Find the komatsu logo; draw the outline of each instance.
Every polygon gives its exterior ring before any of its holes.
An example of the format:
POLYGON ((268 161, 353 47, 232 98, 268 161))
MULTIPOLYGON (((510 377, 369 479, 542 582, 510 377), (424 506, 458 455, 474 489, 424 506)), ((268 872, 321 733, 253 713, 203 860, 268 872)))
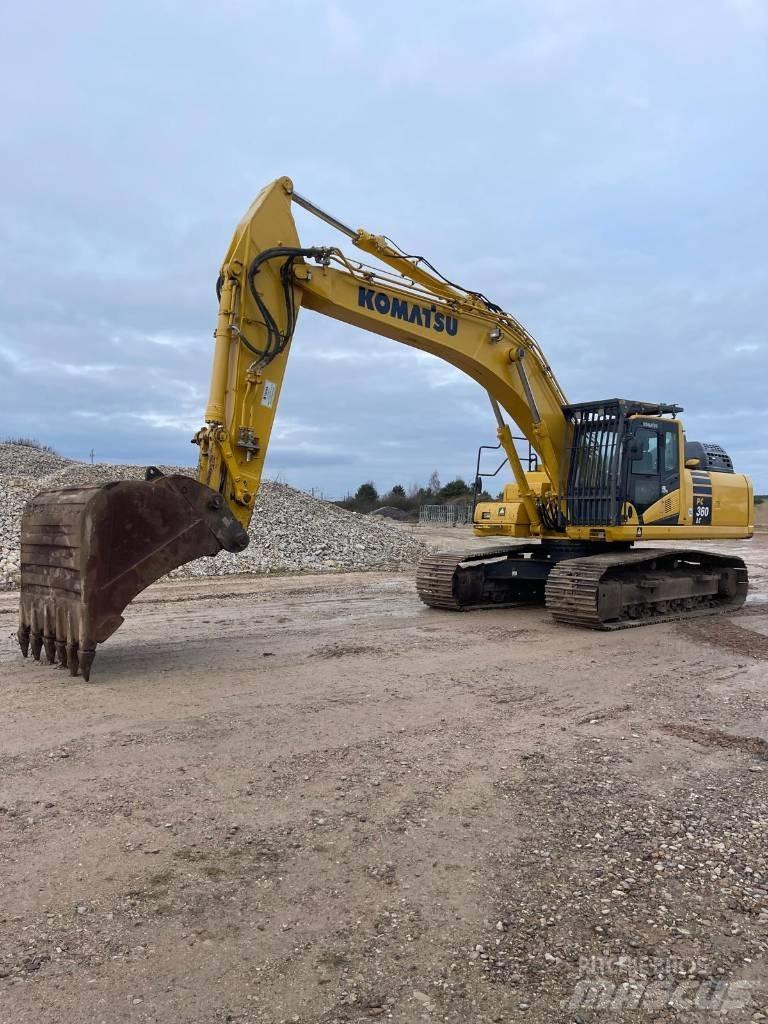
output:
POLYGON ((458 321, 456 317, 450 316, 439 310, 436 305, 423 306, 390 296, 383 292, 360 286, 358 293, 358 306, 378 313, 383 316, 389 316, 417 326, 431 329, 438 333, 445 331, 448 335, 455 336, 458 330, 458 321))

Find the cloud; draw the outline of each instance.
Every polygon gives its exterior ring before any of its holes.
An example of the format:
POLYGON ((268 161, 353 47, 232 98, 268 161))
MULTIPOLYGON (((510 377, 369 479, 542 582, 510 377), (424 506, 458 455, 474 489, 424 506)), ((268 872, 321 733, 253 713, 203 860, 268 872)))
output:
MULTIPOLYGON (((66 363, 54 362, 50 365, 50 369, 55 372, 62 373, 68 376, 75 377, 98 378, 108 374, 113 374, 121 368, 117 365, 109 364, 66 363)), ((37 373, 37 367, 27 365, 26 372, 37 373)))
POLYGON ((300 443, 302 438, 308 435, 329 433, 337 429, 333 426, 324 429, 316 424, 288 416, 281 416, 274 422, 270 445, 293 441, 300 443))
MULTIPOLYGON (((112 5, 85 0, 76 6, 44 5, 48 32, 39 35, 39 9, 16 4, 4 17, 5 48, 0 83, 7 101, 0 131, 0 391, 4 433, 35 435, 74 456, 165 463, 194 461, 188 437, 202 423, 211 364, 216 275, 236 223, 262 184, 288 172, 299 190, 347 222, 387 233, 410 251, 425 253, 448 277, 482 290, 521 319, 540 342, 567 395, 574 401, 613 395, 679 401, 690 435, 727 444, 763 492, 768 491, 763 392, 768 373, 768 269, 764 225, 768 219, 765 56, 766 4, 758 0, 610 6, 596 0, 479 0, 473 5, 394 2, 387 7, 341 4, 227 5, 225 18, 218 7, 180 3, 112 5), (35 74, 29 75, 29 39, 35 38, 35 74)), ((372 477, 380 488, 425 477, 437 466, 443 479, 471 475, 478 444, 495 442, 495 424, 481 387, 439 359, 302 311, 282 393, 266 470, 337 495, 372 477)), ((329 227, 298 211, 301 239, 308 244, 342 241, 329 227)))
POLYGON ((190 435, 201 425, 197 419, 188 418, 163 412, 156 412, 148 411, 139 413, 125 412, 97 412, 92 410, 74 409, 72 415, 81 419, 96 422, 102 425, 118 425, 132 426, 136 424, 144 425, 154 430, 169 431, 176 433, 184 432, 190 435))
POLYGON ((756 353, 761 352, 764 346, 759 343, 752 343, 744 342, 746 343, 741 343, 734 346, 732 351, 736 354, 748 354, 750 355, 756 353))
POLYGON ((725 0, 725 5, 743 24, 749 30, 768 34, 768 0, 725 0))
POLYGON ((327 31, 337 54, 346 58, 353 57, 364 51, 364 41, 357 21, 348 15, 338 3, 329 3, 326 7, 327 31))

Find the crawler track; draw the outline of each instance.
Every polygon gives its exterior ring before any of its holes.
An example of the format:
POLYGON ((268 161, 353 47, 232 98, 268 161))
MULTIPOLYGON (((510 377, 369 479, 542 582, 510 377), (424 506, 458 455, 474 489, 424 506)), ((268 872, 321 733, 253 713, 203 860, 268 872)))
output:
MULTIPOLYGON (((507 545, 502 547, 471 552, 458 555, 454 553, 434 553, 422 559, 417 568, 416 582, 417 592, 421 600, 428 606, 446 610, 462 611, 484 607, 495 607, 504 606, 497 603, 479 603, 472 601, 462 580, 461 567, 467 563, 480 563, 516 553, 521 550, 520 546, 507 545)), ((505 602, 510 605, 517 602, 505 602)))
POLYGON ((747 568, 740 558, 698 551, 645 549, 640 551, 606 554, 566 560, 554 566, 547 579, 545 595, 546 606, 557 621, 592 629, 615 630, 735 611, 745 603, 748 587, 747 568), (704 580, 717 581, 717 593, 706 593, 704 580), (681 596, 676 592, 684 589, 687 583, 693 591, 698 585, 702 592, 681 596), (616 607, 616 586, 620 587, 619 608, 616 607))
POLYGON ((598 630, 614 630, 725 613, 742 607, 748 590, 747 569, 741 558, 699 551, 646 549, 602 552, 582 557, 547 558, 537 553, 537 545, 515 545, 462 554, 435 553, 422 560, 417 571, 417 592, 424 603, 437 609, 459 611, 506 607, 543 600, 557 622, 598 630), (499 570, 499 560, 506 560, 515 571, 499 570), (542 590, 542 565, 547 584, 542 590))

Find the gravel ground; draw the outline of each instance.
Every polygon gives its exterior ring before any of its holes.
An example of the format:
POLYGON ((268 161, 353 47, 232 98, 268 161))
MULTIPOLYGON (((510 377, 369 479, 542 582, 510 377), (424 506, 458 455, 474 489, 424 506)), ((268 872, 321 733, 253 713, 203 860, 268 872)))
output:
MULTIPOLYGON (((225 1024, 424 1024, 566 1024, 755 1022, 768 1020, 768 607, 759 601, 736 616, 597 634, 555 625, 541 607, 457 615, 421 607, 406 574, 380 573, 162 581, 130 605, 124 627, 101 649, 98 684, 88 686, 50 667, 21 660, 14 640, 15 594, 0 595, 0 669, 5 724, 0 776, 0 1017, 1 1024, 225 1024)), ((765 598, 768 537, 745 552, 765 598)))
MULTIPOLYGON (((171 577, 188 578, 246 573, 270 573, 367 570, 413 566, 427 549, 409 530, 399 529, 379 516, 359 516, 285 485, 266 480, 258 493, 250 531, 251 543, 243 554, 220 553, 216 558, 203 558, 175 570, 171 577)), ((0 444, 0 590, 19 586, 19 532, 22 510, 27 500, 41 490, 121 479, 144 479, 144 466, 79 463, 28 445, 0 444)), ((164 473, 194 473, 189 467, 161 466, 164 473)))

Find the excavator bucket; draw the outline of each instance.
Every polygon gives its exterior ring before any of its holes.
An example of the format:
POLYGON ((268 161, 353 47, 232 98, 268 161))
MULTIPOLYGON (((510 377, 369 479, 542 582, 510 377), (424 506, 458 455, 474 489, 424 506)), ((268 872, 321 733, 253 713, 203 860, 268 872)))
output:
POLYGON ((123 622, 122 611, 138 593, 171 570, 201 556, 214 556, 222 549, 236 553, 248 546, 248 534, 231 514, 221 495, 195 480, 181 475, 164 476, 152 467, 144 481, 122 481, 43 492, 29 501, 22 516, 20 621, 17 636, 24 658, 30 650, 37 661, 43 651, 49 664, 58 663, 74 676, 79 672, 88 681, 97 645, 110 637, 123 622))

